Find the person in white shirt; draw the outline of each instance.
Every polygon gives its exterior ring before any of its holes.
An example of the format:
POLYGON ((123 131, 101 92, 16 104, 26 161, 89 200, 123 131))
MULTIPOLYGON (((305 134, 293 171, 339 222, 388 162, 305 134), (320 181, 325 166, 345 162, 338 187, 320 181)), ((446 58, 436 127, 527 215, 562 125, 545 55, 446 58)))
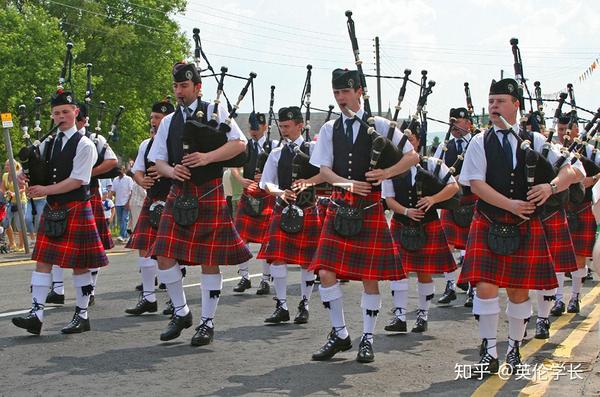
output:
POLYGON ((127 228, 129 217, 129 201, 133 190, 134 180, 126 174, 126 169, 123 164, 120 168, 120 175, 113 180, 112 190, 115 196, 115 205, 119 230, 118 242, 126 242, 128 235, 127 228))

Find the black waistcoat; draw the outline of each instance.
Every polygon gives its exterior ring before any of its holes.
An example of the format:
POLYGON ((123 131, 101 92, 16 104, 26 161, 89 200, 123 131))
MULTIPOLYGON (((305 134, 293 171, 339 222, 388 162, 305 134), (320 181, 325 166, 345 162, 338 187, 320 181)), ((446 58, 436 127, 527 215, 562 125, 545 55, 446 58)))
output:
MULTIPOLYGON (((418 187, 412 183, 411 168, 408 171, 392 179, 395 195, 394 199, 403 206, 409 208, 416 208, 417 202, 420 200, 418 187)), ((425 213, 425 216, 421 222, 424 223, 439 219, 437 212, 434 208, 425 213)), ((402 214, 395 213, 394 217, 406 224, 410 219, 402 214)), ((422 163, 421 166, 427 168, 427 163, 422 163)))
POLYGON ((247 144, 248 161, 243 168, 243 176, 244 178, 253 180, 255 175, 257 164, 259 149, 254 147, 254 140, 250 139, 247 144))
MULTIPOLYGON (((291 189, 292 182, 292 163, 295 153, 293 153, 289 150, 287 144, 282 148, 279 161, 277 167, 278 181, 278 185, 281 190, 291 189)), ((310 155, 310 147, 308 142, 304 142, 300 145, 300 149, 304 154, 310 155)))
MULTIPOLYGON (((168 161, 171 167, 181 163, 183 155, 183 148, 182 137, 184 124, 183 114, 179 105, 171 119, 167 141, 168 161)), ((195 185, 200 185, 210 180, 223 177, 223 167, 218 164, 208 164, 210 165, 190 169, 192 174, 191 180, 195 185)), ((200 109, 203 114, 201 122, 205 124, 208 120, 207 115, 208 103, 198 99, 196 110, 190 119, 196 119, 195 115, 200 109)))
MULTIPOLYGON (((147 190, 147 194, 149 198, 165 197, 168 194, 171 187, 171 180, 168 178, 160 178, 155 180, 153 185, 147 190)), ((148 159, 148 156, 155 138, 151 138, 148 144, 144 153, 144 162, 147 175, 147 169, 156 164, 148 159)))
MULTIPOLYGON (((450 167, 454 164, 457 159, 458 154, 455 141, 455 138, 451 138, 453 139, 449 140, 447 145, 446 146, 447 150, 445 152, 444 157, 444 161, 446 165, 446 166, 450 167)), ((464 150, 464 138, 463 140, 463 152, 464 150)))
MULTIPOLYGON (((83 136, 79 132, 75 132, 64 145, 61 151, 53 150, 56 143, 56 139, 52 140, 52 145, 47 145, 46 150, 51 150, 49 166, 49 174, 48 179, 50 184, 55 184, 69 178, 73 168, 73 160, 76 154, 78 143, 83 136)), ((76 189, 66 193, 55 195, 48 195, 47 200, 49 204, 57 204, 66 203, 72 201, 85 201, 89 196, 89 185, 83 185, 76 189)))
MULTIPOLYGON (((354 143, 351 147, 346 140, 345 127, 341 116, 334 122, 332 139, 333 147, 333 171, 338 175, 345 178, 358 181, 366 181, 365 173, 369 170, 369 166, 372 152, 372 137, 367 133, 367 129, 362 124, 354 143)), ((372 191, 381 191, 381 185, 372 186, 372 191)))
MULTIPOLYGON (((517 163, 514 170, 510 170, 506 163, 502 146, 493 128, 485 132, 484 139, 484 146, 487 163, 486 178, 486 183, 498 192, 511 199, 526 200, 527 192, 525 157, 525 152, 518 147, 516 152, 517 158, 517 163)), ((479 209, 490 215, 499 215, 507 212, 484 201, 480 198, 477 205, 479 209)), ((534 138, 531 135, 528 139, 534 138)))

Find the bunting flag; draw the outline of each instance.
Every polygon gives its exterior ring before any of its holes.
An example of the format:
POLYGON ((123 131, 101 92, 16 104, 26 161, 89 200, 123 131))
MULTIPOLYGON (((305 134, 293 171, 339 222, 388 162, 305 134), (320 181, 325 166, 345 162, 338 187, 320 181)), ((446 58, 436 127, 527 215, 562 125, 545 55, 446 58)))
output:
POLYGON ((596 58, 594 62, 581 74, 579 76, 579 80, 580 84, 583 81, 587 80, 592 74, 598 66, 600 66, 599 58, 596 58))

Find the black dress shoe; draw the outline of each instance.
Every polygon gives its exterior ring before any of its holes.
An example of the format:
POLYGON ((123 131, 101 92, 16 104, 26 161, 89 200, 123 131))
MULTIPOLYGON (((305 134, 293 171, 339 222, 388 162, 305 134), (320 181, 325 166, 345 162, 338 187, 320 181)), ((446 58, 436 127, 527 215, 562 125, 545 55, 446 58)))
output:
POLYGON ((463 283, 456 283, 456 286, 462 290, 466 292, 469 290, 469 283, 467 282, 463 283))
POLYGON ((550 312, 551 315, 554 316, 561 316, 564 312, 565 314, 565 305, 563 301, 557 299, 552 308, 550 312))
POLYGON ((18 317, 12 318, 12 323, 16 326, 24 329, 28 332, 32 334, 38 335, 41 333, 42 323, 32 309, 27 316, 23 317, 18 317))
POLYGON ((407 323, 399 318, 395 316, 391 321, 389 324, 384 327, 384 330, 392 332, 407 332, 407 323))
POLYGON ((444 292, 440 299, 438 300, 438 304, 448 304, 453 301, 457 299, 456 293, 452 286, 452 282, 451 281, 447 281, 446 287, 444 292))
POLYGON ((587 274, 583 279, 584 283, 586 281, 592 281, 593 279, 592 270, 588 268, 588 270, 587 274))
MULTIPOLYGON (((136 291, 143 291, 143 284, 139 283, 135 288, 136 291)), ((156 276, 154 285, 156 286, 158 285, 158 281, 156 276)), ((167 287, 165 285, 165 288, 161 288, 164 289, 167 287)), ((161 284, 164 286, 164 285, 162 282, 161 284)))
POLYGON ((483 339, 482 343, 480 347, 480 361, 474 366, 475 368, 472 372, 471 378, 476 378, 481 379, 488 375, 494 374, 498 373, 499 369, 499 360, 495 358, 487 351, 488 343, 488 339, 483 339))
POLYGON ((134 307, 125 309, 125 313, 133 315, 140 315, 147 312, 152 313, 157 312, 158 308, 156 301, 150 302, 144 298, 141 298, 134 307))
POLYGON ((233 290, 234 292, 241 293, 245 291, 246 290, 251 288, 251 283, 249 279, 244 277, 242 277, 236 286, 233 290))
POLYGON ((257 295, 269 295, 270 291, 270 287, 269 283, 265 280, 261 280, 258 288, 256 292, 257 295))
POLYGON ((265 323, 277 324, 286 321, 290 321, 289 310, 283 308, 283 302, 275 298, 273 299, 276 300, 276 308, 272 315, 264 320, 265 323))
POLYGON ((506 363, 509 367, 510 371, 510 374, 514 374, 523 364, 521 360, 521 354, 520 356, 519 346, 520 342, 515 342, 515 346, 509 351, 506 357, 506 363))
POLYGON ((548 339, 549 337, 549 333, 550 323, 548 319, 544 319, 537 319, 540 321, 536 321, 536 329, 535 338, 538 339, 548 339))
POLYGON ((352 343, 349 335, 344 339, 339 338, 333 328, 328 337, 326 344, 322 346, 319 350, 312 355, 312 360, 317 361, 322 361, 331 359, 335 354, 341 351, 346 351, 352 348, 352 343))
POLYGON ((358 353, 357 354, 356 361, 362 363, 369 363, 374 361, 374 354, 373 350, 372 345, 367 339, 367 335, 363 335, 363 336, 359 345, 358 353))
POLYGON ((567 307, 567 313, 578 313, 580 312, 580 308, 579 299, 578 295, 570 299, 569 303, 567 307))
POLYGON ((309 312, 307 308, 308 301, 306 299, 302 299, 299 304, 298 307, 298 313, 294 320, 295 325, 296 324, 304 324, 308 322, 309 316, 309 312))
POLYGON ((183 316, 174 315, 169 322, 167 327, 163 333, 161 333, 160 338, 161 341, 168 341, 176 338, 180 336, 182 330, 191 327, 193 323, 192 314, 190 311, 187 315, 183 316))
POLYGON ((169 300, 166 302, 166 306, 162 313, 164 314, 162 315, 167 315, 172 316, 174 312, 174 308, 171 300, 169 300))
POLYGON ((415 326, 412 328, 411 332, 416 333, 421 333, 427 331, 428 327, 428 325, 427 321, 423 317, 418 314, 416 319, 415 326))
POLYGON ((95 295, 90 295, 88 306, 89 308, 89 306, 93 306, 95 303, 95 295))
POLYGON ((64 294, 60 294, 56 293, 53 289, 48 294, 46 300, 46 304, 64 304, 65 297, 64 294))
POLYGON ((196 332, 191 340, 191 346, 202 346, 210 344, 213 340, 214 334, 214 328, 207 325, 207 322, 204 322, 197 327, 196 328, 196 332))
POLYGON ((464 303, 464 307, 468 307, 471 308, 473 307, 474 293, 474 289, 471 287, 470 286, 464 303))
POLYGON ((90 325, 89 318, 87 319, 82 318, 79 314, 81 310, 79 307, 76 307, 76 310, 71 322, 61 329, 61 333, 66 334, 82 333, 90 330, 90 325))

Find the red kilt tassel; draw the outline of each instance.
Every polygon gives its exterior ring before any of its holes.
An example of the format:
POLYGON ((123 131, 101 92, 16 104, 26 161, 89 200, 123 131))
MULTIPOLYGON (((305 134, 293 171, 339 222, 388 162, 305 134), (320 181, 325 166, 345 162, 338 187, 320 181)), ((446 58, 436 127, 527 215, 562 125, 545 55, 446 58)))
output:
POLYGON ((577 270, 577 265, 575 251, 569 230, 565 211, 562 209, 553 213, 548 217, 541 220, 543 224, 546 237, 556 272, 571 272, 577 270))
POLYGON ((409 251, 405 249, 400 242, 400 234, 404 226, 402 222, 393 218, 391 222, 391 231, 400 255, 404 271, 408 273, 413 272, 436 274, 454 271, 457 267, 449 248, 439 220, 430 221, 424 224, 424 228, 426 236, 426 242, 424 247, 416 251, 409 251))
MULTIPOLYGON (((35 246, 32 255, 32 259, 43 263, 57 265, 63 268, 76 268, 81 269, 102 267, 108 265, 108 259, 99 236, 90 202, 73 201, 59 206, 67 210, 67 229, 61 237, 48 237, 45 233, 44 214, 42 216, 35 246)), ((52 208, 59 208, 53 204, 52 208)))
MULTIPOLYGON (((455 249, 460 249, 464 250, 466 248, 469 231, 469 227, 461 227, 456 224, 452 215, 452 211, 448 210, 442 209, 440 213, 440 219, 443 230, 449 245, 453 245, 455 249)), ((461 197, 460 202, 460 206, 474 204, 477 200, 477 196, 473 194, 469 194, 461 197)))
POLYGON ((149 216, 149 208, 154 201, 166 201, 166 197, 156 199, 147 197, 144 202, 134 231, 127 243, 125 248, 136 249, 144 251, 148 251, 156 239, 157 230, 150 225, 149 216))
POLYGON ((107 221, 104 215, 104 211, 100 194, 98 188, 92 188, 91 193, 92 195, 90 201, 95 219, 98 232, 102 243, 105 250, 109 250, 115 246, 112 237, 107 221))
POLYGON ((234 227, 226 202, 220 178, 209 181, 199 186, 189 182, 187 188, 187 194, 194 195, 199 198, 199 213, 196 222, 189 226, 179 226, 174 222, 173 209, 175 198, 183 192, 182 187, 178 184, 171 187, 158 229, 155 241, 147 255, 152 256, 161 256, 175 259, 182 265, 204 265, 211 266, 240 264, 250 259, 252 255, 234 227))
MULTIPOLYGON (((474 284, 478 282, 487 282, 502 288, 514 288, 540 290, 549 290, 557 287, 557 282, 554 266, 547 243, 543 226, 538 216, 519 226, 521 238, 520 248, 513 255, 499 255, 492 252, 488 247, 487 239, 490 223, 483 215, 476 210, 470 230, 468 242, 459 282, 470 282, 474 284)), ((507 214, 496 221, 509 224, 517 224, 522 220, 511 214, 507 214)))
POLYGON ((262 243, 265 233, 268 231, 275 200, 274 196, 259 188, 257 183, 253 183, 249 188, 245 188, 242 196, 238 204, 235 219, 235 226, 241 238, 247 242, 262 243), (258 199, 264 199, 264 208, 260 216, 255 217, 250 215, 249 209, 250 205, 245 197, 252 197, 258 199))
MULTIPOLYGON (((319 240, 318 247, 309 269, 314 270, 324 269, 335 272, 340 279, 363 280, 399 280, 407 277, 401 264, 400 256, 392 238, 384 213, 380 192, 373 192, 363 198, 362 208, 375 204, 372 208, 365 209, 362 229, 358 235, 349 238, 338 235, 334 229, 334 219, 337 207, 334 203, 330 203, 327 209, 326 216, 319 240)), ((359 196, 346 191, 336 191, 332 195, 332 200, 341 199, 351 206, 358 205, 359 196)))
POLYGON ((592 256, 592 252, 595 239, 596 223, 591 207, 591 202, 586 202, 579 205, 575 205, 569 204, 567 211, 577 216, 579 225, 576 231, 571 231, 571 236, 575 251, 577 256, 590 257, 592 256))
POLYGON ((289 264, 295 264, 303 266, 308 266, 311 262, 317 247, 319 237, 321 230, 321 225, 318 214, 318 209, 316 206, 303 209, 304 217, 304 221, 302 230, 295 234, 289 234, 280 229, 281 214, 284 207, 276 203, 271 219, 270 225, 260 250, 257 256, 258 259, 265 259, 268 263, 277 262, 283 262, 289 264))

